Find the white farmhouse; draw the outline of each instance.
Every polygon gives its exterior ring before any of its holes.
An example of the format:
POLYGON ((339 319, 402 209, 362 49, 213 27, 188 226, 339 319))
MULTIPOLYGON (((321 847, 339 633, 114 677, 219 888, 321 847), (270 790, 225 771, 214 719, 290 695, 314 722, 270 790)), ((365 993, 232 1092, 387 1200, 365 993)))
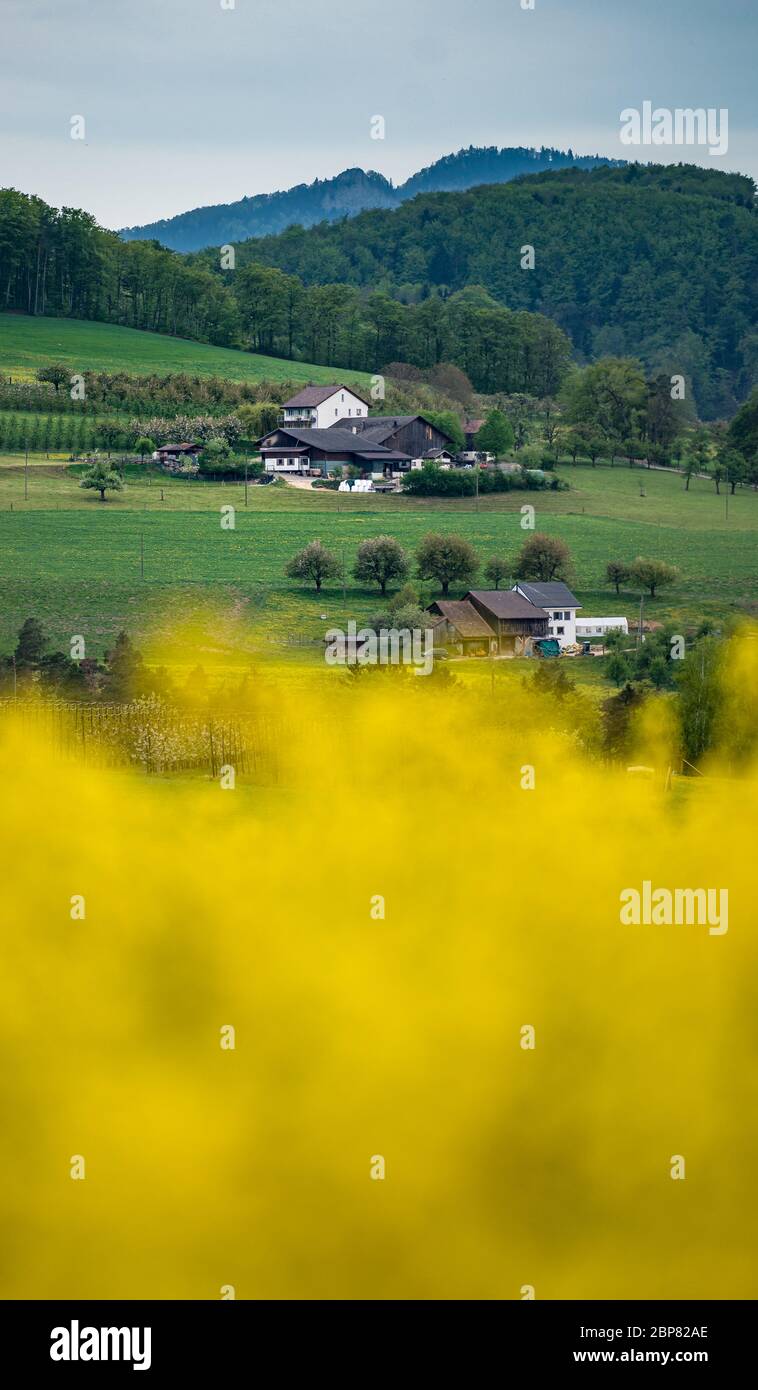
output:
POLYGON ((308 386, 291 399, 283 403, 281 424, 285 427, 304 429, 328 429, 338 421, 368 417, 368 403, 347 387, 338 384, 325 386, 308 386))
POLYGON ((549 620, 548 636, 557 640, 561 649, 577 643, 577 610, 582 606, 563 582, 553 581, 542 583, 532 583, 520 582, 513 586, 515 591, 548 614, 549 620))

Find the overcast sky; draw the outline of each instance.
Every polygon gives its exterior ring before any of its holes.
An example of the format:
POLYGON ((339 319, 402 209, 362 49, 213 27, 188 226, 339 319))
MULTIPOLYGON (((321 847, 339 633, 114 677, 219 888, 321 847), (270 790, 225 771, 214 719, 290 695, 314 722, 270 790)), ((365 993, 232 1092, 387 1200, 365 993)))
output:
POLYGON ((755 67, 758 33, 758 0, 534 0, 534 10, 521 9, 521 0, 232 0, 154 0, 0 0, 0 184, 39 194, 54 205, 85 206, 107 227, 142 223, 195 207, 331 176, 347 167, 374 168, 398 182, 441 155, 471 144, 544 144, 627 157, 631 151, 619 144, 620 112, 649 100, 656 106, 727 108, 730 116, 727 156, 711 159, 706 149, 644 149, 640 155, 674 161, 682 158, 758 176, 758 126, 755 67), (385 117, 386 139, 370 139, 371 116, 385 117), (85 116, 86 139, 71 140, 71 117, 85 116))

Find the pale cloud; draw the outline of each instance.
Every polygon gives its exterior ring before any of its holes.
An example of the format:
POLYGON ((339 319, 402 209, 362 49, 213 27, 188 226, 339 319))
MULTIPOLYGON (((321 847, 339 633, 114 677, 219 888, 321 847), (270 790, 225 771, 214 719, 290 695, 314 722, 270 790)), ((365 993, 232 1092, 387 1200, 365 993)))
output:
POLYGON ((222 10, 219 0, 2 0, 3 55, 0 59, 1 180, 59 203, 85 206, 107 225, 144 222, 192 207, 328 176, 353 165, 376 169, 397 181, 433 159, 468 144, 550 144, 621 156, 618 113, 647 99, 670 107, 700 105, 730 108, 729 167, 758 175, 752 65, 758 21, 752 0, 729 0, 715 7, 706 0, 638 0, 634 7, 591 0, 536 0, 535 11, 522 11, 518 0, 235 0, 235 10, 222 10), (87 142, 71 142, 68 123, 74 113, 87 117, 87 142), (379 112, 386 118, 386 140, 369 139, 369 118, 379 112))

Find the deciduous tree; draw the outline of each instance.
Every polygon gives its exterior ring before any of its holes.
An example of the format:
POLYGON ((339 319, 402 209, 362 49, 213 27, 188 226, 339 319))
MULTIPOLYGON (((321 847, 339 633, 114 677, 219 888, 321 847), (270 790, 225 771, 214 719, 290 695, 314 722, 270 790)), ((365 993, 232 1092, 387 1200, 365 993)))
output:
POLYGON ((628 563, 614 560, 607 563, 606 570, 606 577, 608 581, 614 584, 616 595, 620 594, 620 584, 628 580, 630 573, 628 563))
POLYGON ((547 582, 560 579, 566 580, 571 572, 571 558, 569 547, 561 538, 539 533, 535 533, 525 540, 516 562, 515 576, 520 579, 547 582))
POLYGON ((655 597, 658 588, 671 584, 678 578, 679 570, 665 561, 643 557, 637 557, 629 567, 629 576, 632 581, 649 590, 651 597, 655 597))
POLYGON ((100 460, 94 463, 83 475, 80 481, 80 487, 86 490, 94 490, 99 492, 101 501, 106 502, 106 491, 121 491, 124 486, 123 481, 119 473, 111 469, 105 461, 100 460))
POLYGON ((492 585, 497 591, 501 582, 509 577, 511 567, 503 557, 493 556, 486 562, 484 570, 484 576, 492 585))
POLYGON ((332 552, 319 540, 314 540, 307 545, 288 562, 285 572, 288 578, 312 581, 317 592, 321 590, 323 580, 337 579, 341 573, 341 565, 336 555, 332 552))
POLYGON ((359 546, 353 571, 355 578, 364 583, 378 583, 382 596, 386 594, 387 584, 392 580, 406 580, 410 571, 410 561, 406 552, 395 538, 386 535, 367 539, 359 546))
POLYGON ((434 580, 441 586, 443 595, 447 596, 451 582, 467 585, 471 583, 479 567, 479 561, 475 551, 468 541, 459 536, 430 533, 420 542, 416 552, 417 571, 420 578, 434 580))

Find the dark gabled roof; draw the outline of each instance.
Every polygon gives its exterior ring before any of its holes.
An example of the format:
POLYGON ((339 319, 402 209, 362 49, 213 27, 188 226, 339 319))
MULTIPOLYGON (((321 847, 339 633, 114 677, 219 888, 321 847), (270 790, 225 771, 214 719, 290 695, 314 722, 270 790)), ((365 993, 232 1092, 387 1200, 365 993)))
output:
POLYGON ((327 386, 308 386, 294 397, 284 402, 281 408, 315 407, 323 403, 340 391, 348 391, 368 407, 369 403, 352 388, 340 383, 327 386))
POLYGON ((201 445, 186 442, 184 443, 167 444, 158 447, 157 452, 183 452, 202 449, 201 445))
POLYGON ((377 459, 382 462, 393 461, 408 461, 410 456, 398 450, 391 450, 381 446, 372 447, 355 450, 356 456, 368 460, 377 459))
POLYGON ((297 446, 290 444, 283 444, 276 446, 270 446, 265 449, 265 453, 295 455, 303 455, 307 454, 308 450, 306 446, 297 446))
POLYGON ((393 434, 399 429, 420 420, 425 424, 429 425, 452 444, 455 443, 445 430, 441 428, 422 414, 418 413, 412 415, 392 416, 344 417, 334 423, 331 428, 352 429, 363 433, 370 432, 373 438, 380 442, 393 434))
POLYGON ((465 597, 466 601, 473 598, 496 618, 506 620, 522 620, 547 619, 549 614, 514 590, 489 590, 487 591, 470 591, 465 597))
POLYGON ((552 608, 581 608, 582 606, 564 583, 560 581, 533 583, 519 582, 518 587, 532 603, 538 606, 552 608))
POLYGON ((440 600, 431 604, 427 611, 448 621, 459 633, 464 638, 472 638, 483 637, 490 639, 494 636, 494 632, 470 602, 464 600, 456 601, 440 600))
POLYGON ((401 452, 390 450, 373 440, 333 426, 325 429, 302 429, 281 425, 261 439, 261 448, 279 448, 283 446, 265 443, 276 435, 282 435, 305 447, 312 447, 324 450, 332 449, 342 453, 350 453, 370 458, 376 457, 382 461, 393 459, 406 460, 409 456, 401 452))

